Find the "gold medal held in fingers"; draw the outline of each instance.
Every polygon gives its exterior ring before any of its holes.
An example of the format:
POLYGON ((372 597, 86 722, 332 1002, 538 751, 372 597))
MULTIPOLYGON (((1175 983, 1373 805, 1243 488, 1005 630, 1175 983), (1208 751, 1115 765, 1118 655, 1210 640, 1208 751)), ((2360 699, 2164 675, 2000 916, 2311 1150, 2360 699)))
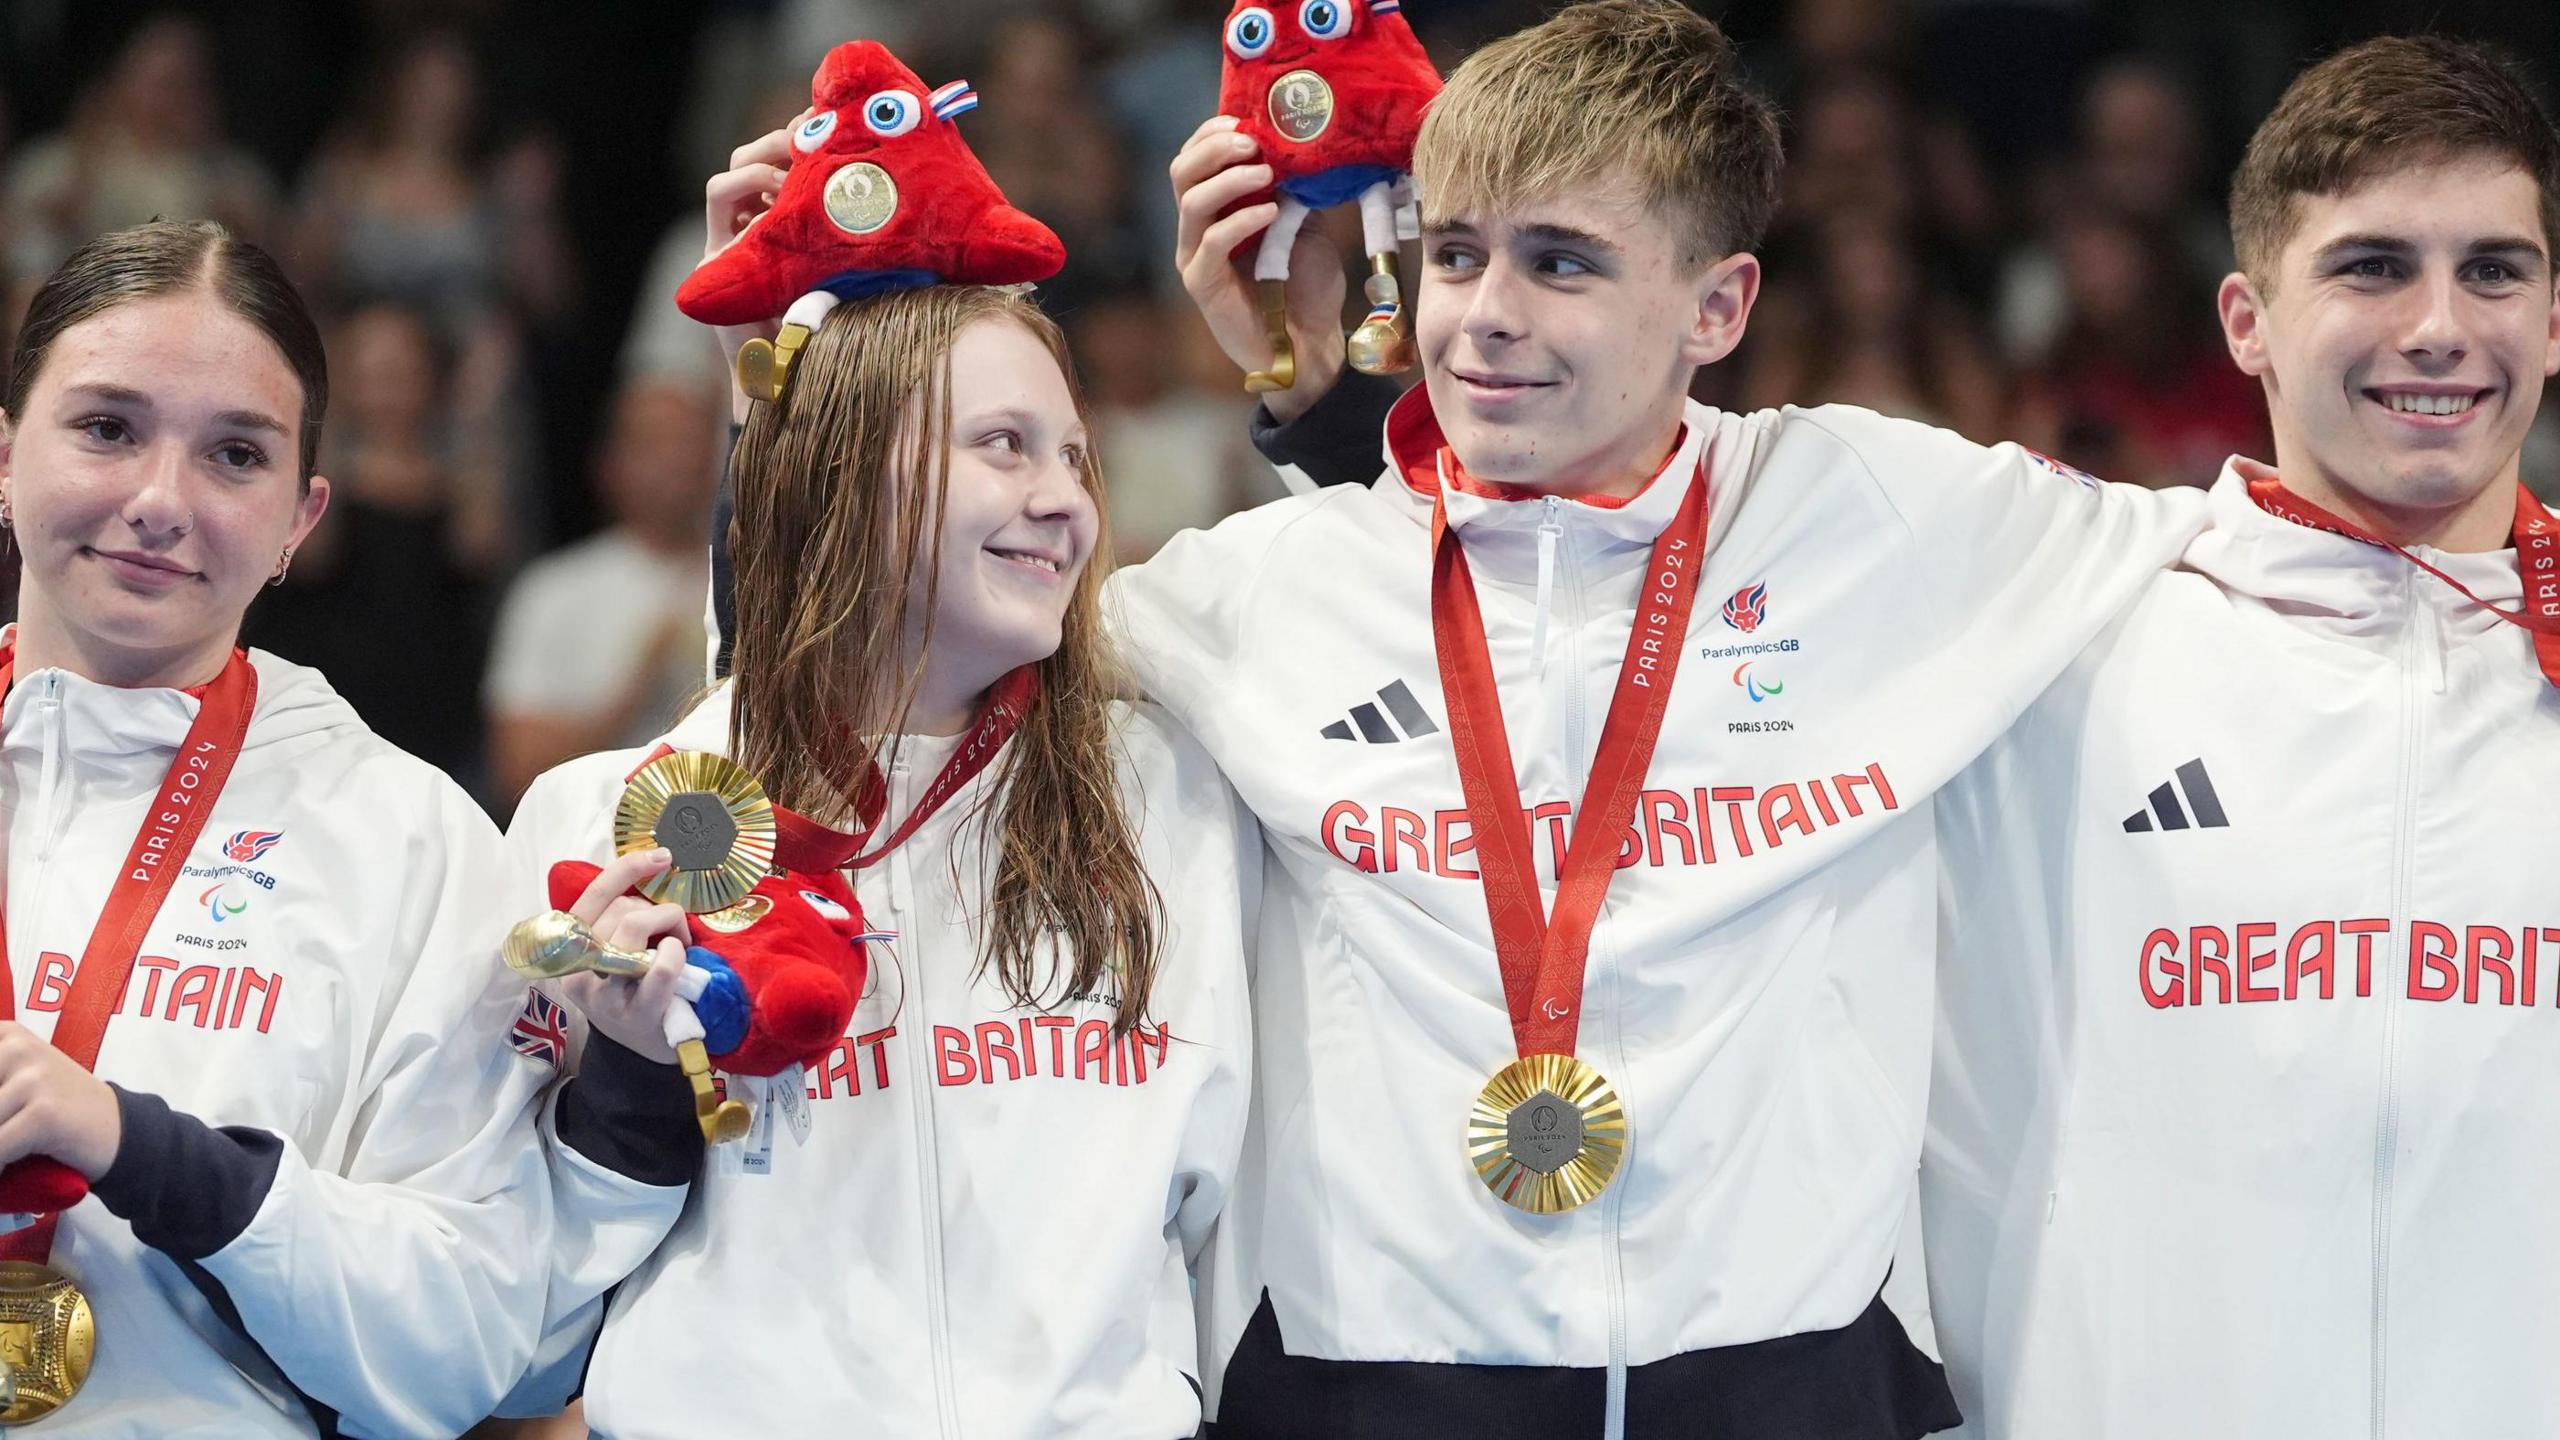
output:
POLYGON ((771 803, 753 776, 726 757, 699 751, 678 751, 645 765, 626 785, 615 815, 614 838, 617 855, 655 847, 668 849, 673 858, 671 868, 638 887, 651 900, 674 903, 691 915, 735 906, 772 867, 777 824, 771 803))
POLYGON ((89 1302, 75 1283, 51 1266, 27 1262, 0 1262, 0 1425, 20 1425, 43 1419, 71 1400, 88 1376, 95 1350, 95 1322, 89 1302))
POLYGON ((1577 1208, 1603 1192, 1618 1171, 1628 1135, 1624 1105, 1600 1071, 1573 1055, 1539 1054, 1522 1057, 1493 1075, 1474 1102, 1467 1128, 1468 1158, 1482 1181, 1498 1200, 1530 1214, 1553 1214, 1577 1208))

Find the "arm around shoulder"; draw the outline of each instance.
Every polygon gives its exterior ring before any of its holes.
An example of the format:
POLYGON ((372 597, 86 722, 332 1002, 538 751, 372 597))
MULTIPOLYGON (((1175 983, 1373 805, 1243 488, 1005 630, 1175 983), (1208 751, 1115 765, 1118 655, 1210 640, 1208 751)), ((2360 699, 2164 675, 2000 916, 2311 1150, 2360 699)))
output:
POLYGON ((1942 429, 1835 406, 1791 413, 1830 435, 1851 454, 1908 532, 1926 596, 1943 640, 1995 665, 2016 661, 2027 687, 2016 702, 2022 704, 2141 591, 2154 576, 2173 565, 2207 520, 2204 491, 2162 491, 2106 482, 2012 442, 1985 447, 1942 429))

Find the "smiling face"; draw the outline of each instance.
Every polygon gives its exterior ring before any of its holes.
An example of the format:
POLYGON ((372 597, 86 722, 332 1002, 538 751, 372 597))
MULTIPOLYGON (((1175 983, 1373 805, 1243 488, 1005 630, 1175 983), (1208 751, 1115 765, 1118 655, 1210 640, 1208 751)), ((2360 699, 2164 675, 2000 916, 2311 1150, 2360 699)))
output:
POLYGON ((2289 485, 2396 540, 2462 549, 2495 549, 2505 541, 2520 450, 2548 376, 2560 368, 2560 319, 2537 185, 2529 172, 2501 158, 2481 156, 2428 159, 2374 176, 2336 196, 2301 195, 2299 225, 2278 255, 2269 292, 2239 274, 2224 281, 2221 310, 2235 362, 2265 383, 2281 469, 2289 485))
POLYGON ((22 664, 58 664, 115 684, 195 684, 211 678, 234 642, 247 605, 326 508, 327 481, 300 483, 297 433, 305 391, 280 349, 256 326, 201 289, 120 303, 66 329, 54 339, 19 414, 8 416, 0 469, 23 562, 19 595, 22 664))
POLYGON ((1432 408, 1457 458, 1475 478, 1560 494, 1632 494, 1661 466, 1678 433, 1687 386, 1696 367, 1721 358, 1738 343, 1758 281, 1758 263, 1746 253, 1701 266, 1684 260, 1681 227, 1624 181, 1573 187, 1541 200, 1469 213, 1431 216, 1425 226, 1425 271, 1416 302, 1416 333, 1432 408))
MULTIPOLYGON (((1059 363, 1039 339, 1011 318, 989 315, 962 329, 949 354, 950 429, 941 531, 934 555, 932 629, 925 674, 910 720, 916 728, 947 732, 965 724, 978 696, 1011 669, 1051 656, 1061 645, 1065 615, 1096 545, 1101 519, 1092 489, 1086 429, 1059 363)), ((923 615, 925 572, 916 573, 909 613, 923 615)))

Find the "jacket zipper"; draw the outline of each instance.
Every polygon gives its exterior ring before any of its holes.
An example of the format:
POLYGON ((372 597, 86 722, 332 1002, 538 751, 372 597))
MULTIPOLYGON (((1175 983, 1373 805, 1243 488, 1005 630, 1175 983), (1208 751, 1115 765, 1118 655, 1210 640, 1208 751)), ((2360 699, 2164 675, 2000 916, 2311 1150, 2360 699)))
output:
MULTIPOLYGON (((51 887, 46 883, 51 861, 64 832, 67 809, 59 792, 66 780, 66 725, 62 712, 60 673, 49 671, 44 674, 34 695, 34 714, 29 718, 40 738, 40 758, 37 788, 35 873, 25 887, 10 885, 9 896, 27 895, 34 902, 18 914, 18 907, 8 907, 18 920, 20 935, 30 937, 43 935, 44 905, 51 887)), ((25 973, 33 976, 39 967, 29 966, 25 973)), ((23 1018, 23 1006, 16 1009, 23 1018)))
MULTIPOLYGON (((2411 632, 2405 651, 2401 751, 2395 815, 2391 904, 2392 932, 2403 955, 2412 941, 2411 897, 2417 775, 2423 712, 2421 689, 2443 689, 2445 663, 2435 617, 2418 592, 2418 571, 2411 567, 2404 592, 2411 632)), ((2389 981, 2383 982, 2384 1018, 2375 1147, 2375 1175, 2372 1206, 2371 1351, 2372 1381, 2370 1431, 2373 1440, 2385 1440, 2388 1379, 2388 1311, 2391 1205, 2396 1163, 2398 1116, 2396 1084, 2398 1022, 2401 997, 2389 981)), ((2391 968, 2405 977, 2405 963, 2391 968)))
MULTIPOLYGON (((916 1042, 904 1045, 914 1097, 910 1112, 915 1121, 920 1215, 923 1231, 923 1274, 938 1431, 947 1440, 956 1440, 959 1432, 944 1280, 944 1253, 940 1209, 938 1159, 933 1112, 935 1089, 930 1072, 928 1010, 925 991, 922 917, 917 912, 906 848, 902 847, 887 857, 892 909, 903 933, 916 939, 907 949, 904 985, 918 1032, 916 1042)), ((905 800, 907 765, 903 755, 892 764, 892 794, 905 800)))
POLYGON ((1531 649, 1541 678, 1545 675, 1548 652, 1548 636, 1557 546, 1563 533, 1562 518, 1564 502, 1561 497, 1549 495, 1542 498, 1542 519, 1537 528, 1537 584, 1531 649))
MULTIPOLYGON (((1566 699, 1564 720, 1568 784, 1578 797, 1589 781, 1586 678, 1580 655, 1587 614, 1579 554, 1569 545, 1561 543, 1568 501, 1547 495, 1541 527, 1541 628, 1546 614, 1548 555, 1561 550, 1566 699)), ((1602 1248, 1609 1342, 1605 1389, 1604 1440, 1624 1440, 1628 1378, 1628 1350, 1625 1288, 1620 1250, 1621 1210, 1625 1186, 1613 1185, 1602 1197, 1602 1248)), ((1623 1076, 1623 1057, 1617 1051, 1613 1006, 1607 1033, 1593 1036, 1602 1046, 1604 1073, 1623 1076)), ((1589 998, 1595 988, 1586 969, 1583 1017, 1588 1023, 1594 1014, 1589 998)), ((1575 841, 1580 844, 1583 814, 1575 814, 1575 841)), ((1543 674, 1546 656, 1542 646, 1537 657, 1543 674)), ((1601 953, 1595 924, 1592 951, 1601 953)))

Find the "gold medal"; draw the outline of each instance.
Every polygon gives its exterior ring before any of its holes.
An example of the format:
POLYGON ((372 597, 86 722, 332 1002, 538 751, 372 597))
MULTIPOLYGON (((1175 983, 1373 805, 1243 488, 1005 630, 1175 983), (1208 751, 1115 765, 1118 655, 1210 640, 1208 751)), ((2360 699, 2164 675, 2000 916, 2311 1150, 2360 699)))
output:
POLYGON ((1626 1142, 1627 1124, 1622 1102, 1599 1070, 1574 1056, 1544 1053, 1521 1057, 1493 1075, 1477 1097, 1467 1127, 1468 1156, 1480 1178, 1498 1200, 1532 1214, 1553 1214, 1577 1208, 1604 1191, 1618 1169, 1626 1142))
POLYGON ((45 1265, 28 1262, 0 1262, 0 1426, 39 1421, 71 1400, 89 1374, 95 1348, 94 1318, 87 1298, 69 1278, 45 1265))
POLYGON ((626 785, 613 822, 616 854, 662 846, 674 856, 671 868, 638 888, 652 900, 674 903, 690 914, 722 910, 740 902, 772 867, 776 829, 773 807, 755 778, 727 758, 705 752, 677 751, 645 765, 626 785))
POLYGON ((733 906, 693 916, 696 925, 721 934, 735 934, 750 928, 772 910, 772 902, 763 896, 751 894, 733 906))
POLYGON ((832 224, 853 235, 868 235, 884 227, 895 214, 898 202, 897 187, 888 172, 870 161, 847 164, 828 177, 823 190, 823 206, 832 224))
POLYGON ((1311 70, 1301 69, 1285 73, 1274 81, 1268 93, 1268 111, 1273 128, 1286 139, 1301 143, 1313 140, 1327 129, 1335 112, 1334 97, 1330 87, 1321 75, 1311 70))

